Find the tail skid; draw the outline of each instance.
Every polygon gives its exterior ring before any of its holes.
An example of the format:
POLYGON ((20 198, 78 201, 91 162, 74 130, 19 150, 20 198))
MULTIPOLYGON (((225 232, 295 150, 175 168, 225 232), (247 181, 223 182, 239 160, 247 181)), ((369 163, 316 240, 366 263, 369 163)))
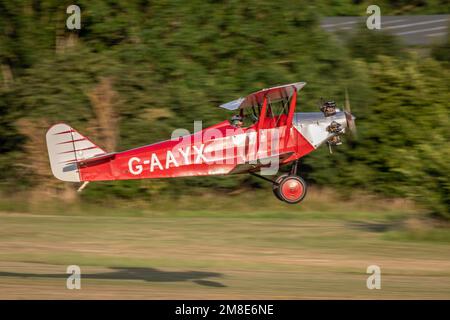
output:
POLYGON ((63 123, 52 126, 47 132, 46 137, 47 146, 52 172, 55 177, 62 181, 77 182, 81 181, 79 170, 79 163, 88 159, 106 154, 106 152, 87 138, 68 125, 63 123))

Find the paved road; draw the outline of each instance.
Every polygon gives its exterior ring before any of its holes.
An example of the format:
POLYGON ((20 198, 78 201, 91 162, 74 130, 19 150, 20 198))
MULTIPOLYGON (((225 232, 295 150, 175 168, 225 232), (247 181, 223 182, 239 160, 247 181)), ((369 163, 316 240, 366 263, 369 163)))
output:
MULTIPOLYGON (((389 32, 402 38, 405 43, 409 45, 429 45, 433 43, 445 41, 448 32, 448 28, 450 20, 450 15, 419 15, 415 16, 381 16, 381 30, 389 32)), ((325 18, 321 21, 321 25, 325 30, 330 32, 345 31, 350 31, 355 30, 360 24, 365 25, 367 16, 357 17, 329 17, 325 18)))

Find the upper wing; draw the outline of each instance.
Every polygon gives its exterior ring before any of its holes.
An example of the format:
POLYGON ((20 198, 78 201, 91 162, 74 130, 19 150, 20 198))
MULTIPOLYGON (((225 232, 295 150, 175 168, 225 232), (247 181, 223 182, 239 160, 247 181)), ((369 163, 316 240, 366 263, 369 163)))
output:
POLYGON ((230 110, 240 109, 262 104, 265 97, 269 98, 269 101, 273 103, 282 100, 289 100, 295 91, 298 91, 303 88, 306 84, 306 82, 298 82, 264 89, 253 93, 244 98, 240 98, 221 105, 220 107, 230 110))

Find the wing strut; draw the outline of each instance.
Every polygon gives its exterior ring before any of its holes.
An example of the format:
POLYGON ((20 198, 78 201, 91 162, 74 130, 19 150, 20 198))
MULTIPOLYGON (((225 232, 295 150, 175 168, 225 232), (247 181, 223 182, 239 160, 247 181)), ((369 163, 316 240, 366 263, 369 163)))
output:
POLYGON ((276 185, 279 185, 279 183, 271 179, 265 177, 261 175, 257 174, 253 172, 249 172, 250 175, 257 177, 272 183, 276 185))
POLYGON ((291 128, 292 124, 293 117, 296 105, 297 95, 297 91, 294 91, 293 95, 290 102, 289 109, 286 126, 288 131, 291 128))

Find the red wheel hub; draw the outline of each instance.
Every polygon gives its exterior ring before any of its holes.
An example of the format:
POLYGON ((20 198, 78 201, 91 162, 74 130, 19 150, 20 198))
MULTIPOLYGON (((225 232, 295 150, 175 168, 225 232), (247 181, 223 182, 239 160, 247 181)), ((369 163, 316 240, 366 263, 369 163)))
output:
POLYGON ((303 194, 304 190, 303 186, 299 180, 295 179, 291 179, 287 178, 287 180, 283 183, 281 187, 281 191, 285 198, 289 199, 287 200, 295 201, 300 198, 303 194))

